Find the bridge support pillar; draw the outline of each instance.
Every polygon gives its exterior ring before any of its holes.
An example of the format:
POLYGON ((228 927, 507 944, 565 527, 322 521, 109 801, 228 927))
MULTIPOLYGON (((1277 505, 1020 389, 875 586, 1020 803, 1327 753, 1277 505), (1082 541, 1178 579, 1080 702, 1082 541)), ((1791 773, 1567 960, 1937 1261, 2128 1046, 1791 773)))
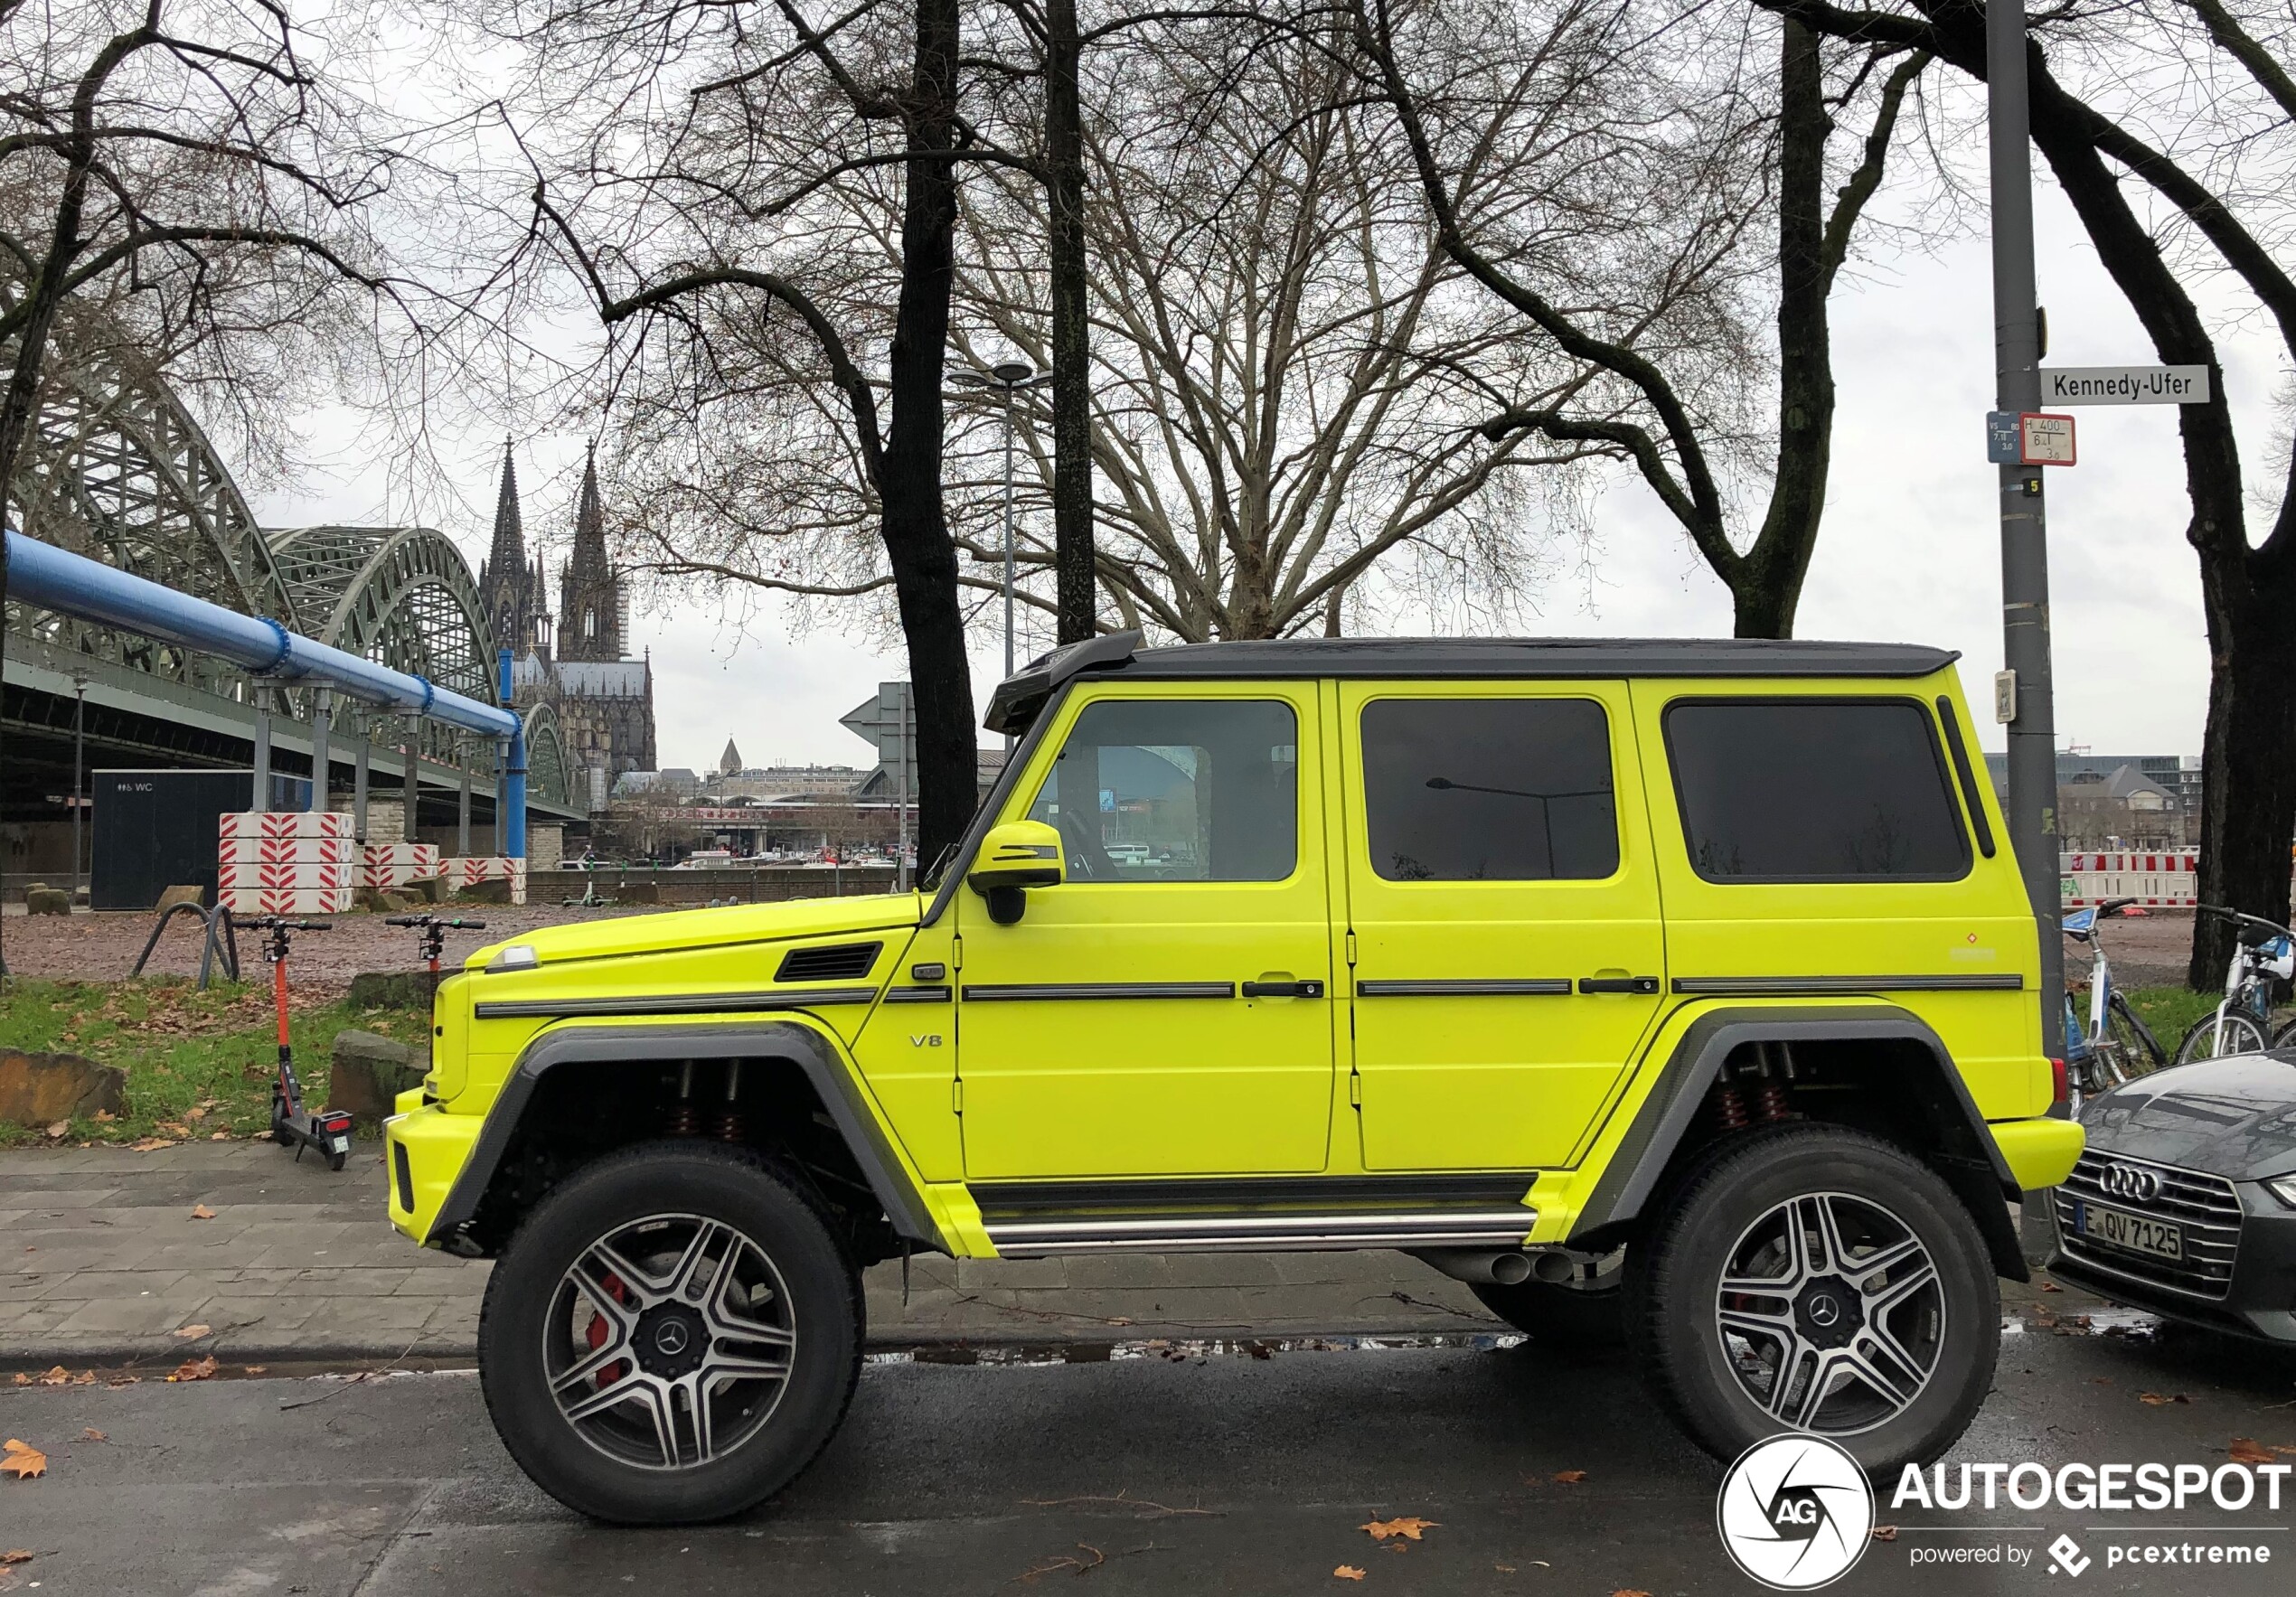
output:
POLYGON ((306 810, 325 813, 328 808, 329 769, 331 765, 332 689, 319 688, 315 691, 312 729, 312 775, 306 810))
POLYGON ((363 715, 361 719, 354 761, 353 811, 354 841, 362 846, 367 842, 370 784, 370 767, 372 740, 371 723, 363 715))
POLYGON ((254 684, 256 701, 256 719, 253 761, 253 789, 251 798, 251 810, 259 814, 269 810, 272 757, 272 689, 268 682, 259 681, 254 684))
POLYGON ((456 758, 460 775, 457 797, 457 831, 456 856, 466 858, 471 854, 472 782, 468 763, 470 753, 466 739, 458 737, 456 741, 456 758))

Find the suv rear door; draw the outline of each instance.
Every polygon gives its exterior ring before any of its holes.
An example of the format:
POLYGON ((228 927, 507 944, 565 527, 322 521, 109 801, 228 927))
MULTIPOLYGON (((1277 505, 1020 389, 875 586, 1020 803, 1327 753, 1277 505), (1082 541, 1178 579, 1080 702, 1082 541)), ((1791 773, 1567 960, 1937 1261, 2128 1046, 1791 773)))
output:
POLYGON ((1664 935, 1629 700, 1623 681, 1340 684, 1348 927, 1352 938, 1353 1062, 1364 1166, 1370 1170, 1529 1169, 1570 1163, 1657 1013, 1665 982, 1664 935))

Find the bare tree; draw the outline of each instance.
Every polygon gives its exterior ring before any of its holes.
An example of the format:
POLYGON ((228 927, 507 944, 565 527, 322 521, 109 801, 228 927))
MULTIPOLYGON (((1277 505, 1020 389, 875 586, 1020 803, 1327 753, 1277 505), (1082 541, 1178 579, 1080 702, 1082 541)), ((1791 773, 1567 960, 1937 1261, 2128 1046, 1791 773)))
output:
MULTIPOLYGON (((2287 18, 2251 0, 2142 0, 2141 4, 2046 18, 2029 49, 2032 137, 2163 362, 2208 365, 2213 380, 2209 402, 2178 407, 2191 517, 2186 533, 2197 556, 2212 659, 2200 838, 2200 897, 2284 922, 2290 910, 2290 838, 2296 826, 2296 474, 2281 459, 2278 504, 2263 539, 2252 542, 2239 446, 2214 337, 2184 279, 2228 274, 2244 288, 2296 362, 2296 279, 2289 262, 2291 212, 2284 164, 2296 150, 2296 83, 2289 74, 2287 18)), ((1814 0, 1762 0, 1815 29, 1862 43, 1883 42, 1933 52, 1974 80, 1985 75, 1984 8, 1980 0, 1915 0, 1904 9, 1849 11, 1814 0)), ((2188 979, 2197 989, 2216 985, 2230 954, 2232 929, 2214 916, 2197 917, 2188 979)))
MULTIPOLYGON (((530 118, 537 211, 608 326, 635 329, 610 355, 624 392, 669 372, 694 377, 697 415, 720 395, 739 399, 720 365, 728 346, 764 355, 765 384, 790 401, 814 459, 842 457, 856 470, 860 503, 840 495, 838 516, 872 522, 906 640, 918 723, 919 857, 929 860, 957 841, 976 803, 975 735, 956 570, 942 495, 943 396, 960 166, 981 162, 1022 163, 985 143, 965 113, 964 10, 957 0, 870 1, 828 19, 796 0, 728 7, 709 0, 576 0, 517 35, 534 47, 543 114, 530 118), (839 193, 856 184, 881 198, 869 258, 899 260, 892 283, 853 270, 854 223, 839 193), (869 368, 879 343, 887 349, 882 376, 869 368)), ((777 585, 775 574, 684 546, 656 565, 673 573, 777 585)))
POLYGON ((1745 531, 1732 504, 1731 464, 1753 442, 1742 418, 1712 399, 1711 343, 1670 351, 1642 306, 1593 304, 1540 268, 1541 216, 1490 207, 1474 183, 1474 154, 1537 136, 1549 115, 1544 99, 1520 88, 1541 35, 1523 35, 1518 6, 1350 0, 1366 89, 1391 108, 1444 251, 1576 364, 1584 378, 1545 403, 1507 407, 1488 423, 1494 436, 1526 428, 1557 442, 1606 446, 1626 456, 1732 596, 1739 636, 1789 636, 1824 507, 1834 402, 1827 303, 1865 207, 1880 183, 1905 99, 1929 56, 1892 38, 1827 62, 1813 32, 1798 24, 1780 28, 1774 75, 1746 66, 1733 23, 1701 5, 1651 5, 1641 0, 1562 0, 1559 9, 1604 46, 1585 70, 1641 88, 1576 153, 1598 171, 1638 166, 1674 124, 1696 129, 1676 168, 1694 181, 1654 189, 1650 203, 1680 209, 1680 243, 1669 264, 1683 282, 1740 288, 1763 244, 1774 240, 1774 279, 1762 289, 1774 301, 1775 420, 1765 508, 1745 531), (1855 106, 1867 119, 1865 136, 1846 163, 1829 149, 1837 113, 1855 106), (1830 205, 1824 187, 1840 176, 1830 205))
POLYGON ((385 299, 399 295, 363 226, 363 211, 387 191, 393 155, 361 131, 352 104, 323 83, 306 58, 314 42, 274 0, 90 0, 61 8, 0 0, 0 343, 9 365, 0 399, 0 485, 12 484, 60 328, 84 341, 127 335, 142 343, 142 358, 155 364, 250 330, 278 333, 346 285, 385 299))
MULTIPOLYGON (((1408 157, 1366 127, 1348 72, 1322 41, 1251 22, 1218 18, 1180 23, 1092 57, 1087 230, 1093 269, 1093 458, 1102 482, 1097 570, 1121 625, 1144 625, 1183 640, 1276 636, 1331 621, 1351 592, 1360 605, 1407 568, 1430 586, 1502 607, 1536 580, 1551 528, 1541 506, 1568 500, 1557 473, 1590 452, 1520 432, 1492 439, 1478 425, 1495 408, 1555 398, 1565 375, 1508 310, 1471 291, 1412 196, 1408 157)), ((960 263, 960 324, 1045 357, 1041 282, 1028 244, 1043 228, 1039 191, 997 174, 967 191, 969 249, 960 263)), ((1564 180, 1568 164, 1493 151, 1478 178, 1521 205, 1564 180)), ((986 494, 970 499, 958 541, 981 560, 996 555, 986 494)), ((1032 477, 1057 476, 1060 453, 1024 415, 1032 477)), ((1024 537, 1018 559, 1040 570, 1059 552, 1024 537)), ((1560 101, 1577 85, 1560 69, 1543 86, 1560 101)))

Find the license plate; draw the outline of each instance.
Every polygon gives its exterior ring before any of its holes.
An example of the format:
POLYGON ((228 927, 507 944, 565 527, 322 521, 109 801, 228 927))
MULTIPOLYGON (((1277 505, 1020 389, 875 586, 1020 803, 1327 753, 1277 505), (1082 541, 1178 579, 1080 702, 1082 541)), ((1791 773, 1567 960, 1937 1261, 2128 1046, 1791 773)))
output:
POLYGON ((2181 1226, 2115 1209, 2083 1203, 2078 1217, 2078 1228, 2084 1235, 2119 1249, 2171 1260, 2182 1260, 2181 1226))

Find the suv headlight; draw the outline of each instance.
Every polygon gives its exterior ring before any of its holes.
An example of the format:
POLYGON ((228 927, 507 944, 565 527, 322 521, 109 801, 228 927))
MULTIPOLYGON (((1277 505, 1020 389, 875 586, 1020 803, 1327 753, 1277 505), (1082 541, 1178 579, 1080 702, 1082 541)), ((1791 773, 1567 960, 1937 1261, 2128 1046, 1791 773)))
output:
POLYGON ((2296 1208, 2296 1174, 2277 1178, 2268 1179, 2262 1183, 2277 1198, 2291 1208, 2296 1208))

